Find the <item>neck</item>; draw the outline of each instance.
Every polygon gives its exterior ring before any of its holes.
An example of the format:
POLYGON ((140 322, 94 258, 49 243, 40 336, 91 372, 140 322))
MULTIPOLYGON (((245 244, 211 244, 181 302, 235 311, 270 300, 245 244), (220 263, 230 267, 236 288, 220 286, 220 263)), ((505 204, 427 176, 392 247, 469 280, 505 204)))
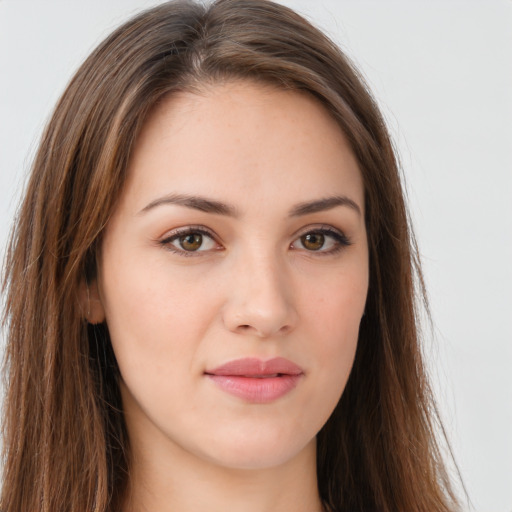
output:
POLYGON ((156 457, 154 452, 140 450, 133 452, 129 492, 123 510, 127 512, 144 512, 148 511, 169 512, 194 512, 206 510, 210 512, 224 512, 228 510, 241 510, 248 512, 321 512, 322 508, 318 493, 316 477, 316 446, 313 440, 293 459, 275 467, 260 469, 240 469, 226 468, 186 453, 171 453, 156 457))

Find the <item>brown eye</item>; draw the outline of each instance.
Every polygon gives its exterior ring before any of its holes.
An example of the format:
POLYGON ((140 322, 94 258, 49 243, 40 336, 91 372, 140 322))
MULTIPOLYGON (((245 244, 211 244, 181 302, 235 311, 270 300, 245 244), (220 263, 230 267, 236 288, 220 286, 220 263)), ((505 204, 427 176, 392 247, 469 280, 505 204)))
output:
POLYGON ((290 247, 292 249, 305 251, 310 253, 315 252, 319 255, 332 255, 338 253, 345 247, 351 245, 350 240, 346 237, 344 233, 330 226, 324 226, 317 229, 312 229, 302 235, 293 242, 290 247))
POLYGON ((202 253, 209 252, 213 250, 220 249, 213 236, 204 230, 193 228, 184 228, 162 240, 159 244, 182 256, 201 255, 202 253))
POLYGON ((179 237, 179 244, 182 249, 186 251, 196 251, 201 248, 203 242, 203 238, 202 234, 198 233, 190 233, 179 237))
POLYGON ((304 235, 300 238, 302 245, 305 249, 312 251, 317 251, 323 248, 325 241, 325 236, 321 233, 309 233, 304 235))

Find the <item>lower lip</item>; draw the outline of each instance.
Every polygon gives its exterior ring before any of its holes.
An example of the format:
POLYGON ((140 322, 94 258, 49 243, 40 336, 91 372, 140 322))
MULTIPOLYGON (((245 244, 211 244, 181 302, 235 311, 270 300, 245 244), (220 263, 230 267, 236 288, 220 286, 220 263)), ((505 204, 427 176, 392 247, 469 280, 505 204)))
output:
POLYGON ((283 375, 278 377, 260 378, 238 376, 210 375, 206 375, 221 389, 228 393, 251 403, 270 403, 286 395, 296 387, 302 375, 283 375))

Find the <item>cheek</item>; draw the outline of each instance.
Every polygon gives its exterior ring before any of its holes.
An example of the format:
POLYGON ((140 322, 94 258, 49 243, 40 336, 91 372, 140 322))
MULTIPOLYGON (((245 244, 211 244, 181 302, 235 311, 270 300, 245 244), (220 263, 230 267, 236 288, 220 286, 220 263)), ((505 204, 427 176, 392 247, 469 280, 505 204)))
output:
POLYGON ((303 311, 307 312, 309 330, 308 338, 312 344, 311 349, 316 357, 316 369, 321 380, 320 387, 324 389, 328 395, 333 407, 340 397, 352 368, 358 341, 360 322, 364 311, 367 294, 368 278, 366 267, 361 266, 349 272, 341 272, 335 275, 322 286, 318 286, 315 291, 304 298, 303 311))
POLYGON ((115 260, 115 264, 105 265, 102 293, 107 322, 114 350, 123 376, 127 377, 127 373, 168 373, 168 366, 171 361, 185 361, 184 367, 188 367, 187 360, 192 357, 215 309, 209 291, 197 289, 197 284, 180 277, 179 273, 169 271, 169 267, 157 259, 155 262, 141 264, 134 258, 124 261, 120 258, 115 260))
POLYGON ((338 346, 337 340, 343 340, 357 342, 358 333, 360 321, 364 311, 368 287, 368 273, 365 266, 360 265, 358 267, 334 273, 319 285, 315 287, 308 286, 307 289, 312 291, 304 293, 302 310, 306 312, 310 318, 310 324, 315 326, 327 340, 332 340, 334 347, 338 346))

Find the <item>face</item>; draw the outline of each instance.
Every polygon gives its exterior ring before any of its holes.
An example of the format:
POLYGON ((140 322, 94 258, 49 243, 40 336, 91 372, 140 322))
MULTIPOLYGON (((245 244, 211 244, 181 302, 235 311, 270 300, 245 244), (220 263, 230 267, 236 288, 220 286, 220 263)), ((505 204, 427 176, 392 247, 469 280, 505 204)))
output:
POLYGON ((230 468, 263 468, 284 463, 315 447, 315 435, 328 419, 343 392, 353 362, 368 286, 368 255, 364 217, 364 187, 355 158, 336 123, 315 100, 306 95, 243 82, 211 86, 200 94, 184 93, 167 98, 150 116, 136 144, 124 190, 103 239, 98 275, 92 289, 97 301, 92 313, 96 321, 106 319, 121 374, 121 391, 131 445, 160 453, 182 454, 230 468))

